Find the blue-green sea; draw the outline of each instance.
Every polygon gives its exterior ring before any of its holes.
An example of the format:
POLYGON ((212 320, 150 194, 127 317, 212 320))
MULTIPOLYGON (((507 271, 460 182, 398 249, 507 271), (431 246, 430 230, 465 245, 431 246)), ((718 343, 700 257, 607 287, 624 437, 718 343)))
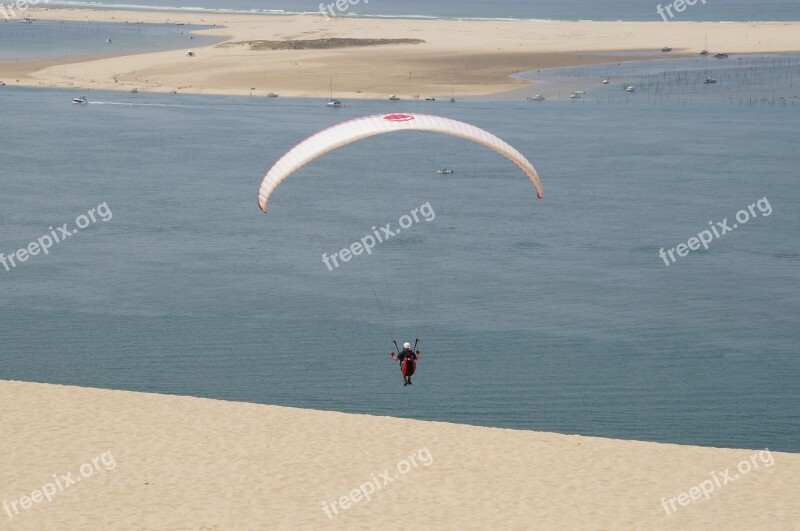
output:
MULTIPOLYGON (((690 444, 800 451, 800 238, 797 131, 800 109, 791 98, 800 92, 772 71, 761 71, 770 100, 756 105, 745 96, 658 98, 645 71, 636 97, 624 96, 622 78, 607 87, 592 86, 580 101, 557 97, 543 101, 347 101, 347 107, 333 110, 316 100, 90 92, 88 105, 72 105, 69 91, 0 86, 0 252, 8 256, 105 202, 111 214, 7 271, 0 265, 0 378, 166 393, 494 426, 690 444), (328 154, 301 170, 275 192, 266 216, 255 205, 260 178, 282 153, 310 134, 348 118, 395 111, 436 113, 484 127, 517 147, 538 169, 546 192, 540 202, 524 175, 509 161, 474 143, 434 134, 398 133, 368 139, 328 154), (330 272, 322 259, 426 203, 436 214, 330 272), (731 225, 739 211, 766 199, 771 212, 751 209, 748 221, 667 267, 660 255, 726 218, 731 225), (413 386, 405 387, 389 354, 393 335, 400 342, 419 335, 422 354, 413 386), (435 173, 443 165, 454 169, 452 176, 435 173)), ((677 89, 687 83, 682 73, 664 83, 677 89)))

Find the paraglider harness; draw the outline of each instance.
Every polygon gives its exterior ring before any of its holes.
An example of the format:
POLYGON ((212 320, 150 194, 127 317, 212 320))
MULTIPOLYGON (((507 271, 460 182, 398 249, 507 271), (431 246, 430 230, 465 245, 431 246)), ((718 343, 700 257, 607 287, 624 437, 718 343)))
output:
POLYGON ((393 342, 398 351, 398 355, 396 359, 400 364, 401 370, 404 376, 410 376, 414 374, 416 366, 417 354, 417 347, 419 340, 417 337, 413 349, 406 349, 400 350, 396 340, 393 339, 393 342), (410 371, 405 365, 411 362, 410 371))

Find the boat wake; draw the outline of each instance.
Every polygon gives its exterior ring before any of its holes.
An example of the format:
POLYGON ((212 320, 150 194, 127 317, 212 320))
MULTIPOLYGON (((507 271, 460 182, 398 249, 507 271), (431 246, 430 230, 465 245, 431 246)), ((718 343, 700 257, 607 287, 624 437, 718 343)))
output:
POLYGON ((117 102, 93 101, 89 101, 88 104, 91 105, 114 105, 118 106, 139 107, 161 107, 184 108, 201 108, 198 106, 172 104, 150 103, 117 102))

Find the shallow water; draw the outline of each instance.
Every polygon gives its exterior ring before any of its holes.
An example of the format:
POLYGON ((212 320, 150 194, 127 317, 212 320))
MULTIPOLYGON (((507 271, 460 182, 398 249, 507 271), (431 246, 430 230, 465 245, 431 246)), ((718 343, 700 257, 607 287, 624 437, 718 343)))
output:
POLYGON ((796 185, 800 154, 796 148, 797 108, 653 105, 645 100, 576 106, 569 102, 351 102, 343 109, 325 109, 322 101, 177 95, 93 93, 89 106, 72 105, 66 91, 0 88, 0 252, 10 253, 106 201, 113 215, 9 271, 0 270, 0 378, 117 388, 588 435, 722 446, 800 451, 798 344, 800 194, 796 185), (346 118, 395 110, 433 112, 474 123, 506 139, 535 162, 545 188, 544 200, 536 202, 532 187, 513 165, 481 147, 450 137, 405 133, 373 138, 331 153, 302 170, 274 194, 267 217, 254 204, 261 175, 280 154, 307 135, 346 118), (437 218, 417 224, 363 256, 329 272, 321 259, 428 201, 437 218), (772 209, 667 268, 658 254, 766 196, 772 209), (421 332, 423 356, 412 388, 405 388, 388 354, 393 332, 401 340, 421 332), (455 175, 437 176, 440 166, 454 167, 455 175))
POLYGON ((31 23, 26 23, 19 20, 14 20, 0 24, 0 61, 44 60, 70 56, 89 56, 120 55, 205 46, 221 41, 223 39, 190 33, 205 27, 170 24, 106 23, 88 22, 66 22, 37 20, 31 23))
MULTIPOLYGON (((497 0, 488 1, 482 0, 375 0, 370 2, 352 0, 345 11, 333 11, 338 16, 355 16, 446 18, 522 19, 663 21, 664 17, 669 18, 669 11, 663 18, 656 10, 658 5, 673 5, 672 1, 654 2, 635 0, 497 0)), ((783 21, 800 19, 800 11, 796 0, 711 0, 685 8, 682 13, 673 12, 673 21, 783 21)), ((321 1, 317 0, 139 0, 133 2, 90 2, 81 0, 53 1, 52 5, 91 6, 98 5, 128 7, 133 5, 227 12, 319 13, 321 1)), ((324 0, 323 5, 331 4, 331 0, 324 0)))

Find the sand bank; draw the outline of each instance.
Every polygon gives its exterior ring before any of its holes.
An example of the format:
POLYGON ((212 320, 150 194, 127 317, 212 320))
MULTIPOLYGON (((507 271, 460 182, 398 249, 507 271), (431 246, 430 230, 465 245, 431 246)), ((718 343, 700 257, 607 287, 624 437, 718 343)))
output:
POLYGON ((34 529, 371 529, 796 529, 800 514, 800 454, 695 447, 488 428, 172 396, 2 381, 0 385, 0 504, 0 527, 13 530, 34 529))
POLYGON ((325 98, 333 78, 335 98, 384 98, 393 93, 405 98, 419 96, 486 95, 522 88, 525 82, 508 77, 518 72, 560 66, 614 62, 632 58, 618 52, 651 51, 651 57, 660 57, 662 46, 673 46, 672 55, 699 53, 707 34, 710 50, 732 53, 755 53, 800 51, 800 23, 564 22, 465 21, 337 18, 328 20, 318 15, 282 16, 58 9, 38 9, 29 11, 37 19, 121 22, 178 23, 219 26, 203 32, 223 37, 229 42, 266 41, 305 41, 363 39, 416 39, 423 43, 344 47, 288 46, 295 49, 272 49, 268 46, 222 45, 194 48, 187 37, 186 49, 76 62, 72 59, 61 60, 59 65, 35 63, 0 64, 0 77, 10 84, 91 89, 105 89, 220 94, 263 95, 271 91, 285 96, 325 98), (186 52, 191 49, 196 55, 188 58, 186 52))

